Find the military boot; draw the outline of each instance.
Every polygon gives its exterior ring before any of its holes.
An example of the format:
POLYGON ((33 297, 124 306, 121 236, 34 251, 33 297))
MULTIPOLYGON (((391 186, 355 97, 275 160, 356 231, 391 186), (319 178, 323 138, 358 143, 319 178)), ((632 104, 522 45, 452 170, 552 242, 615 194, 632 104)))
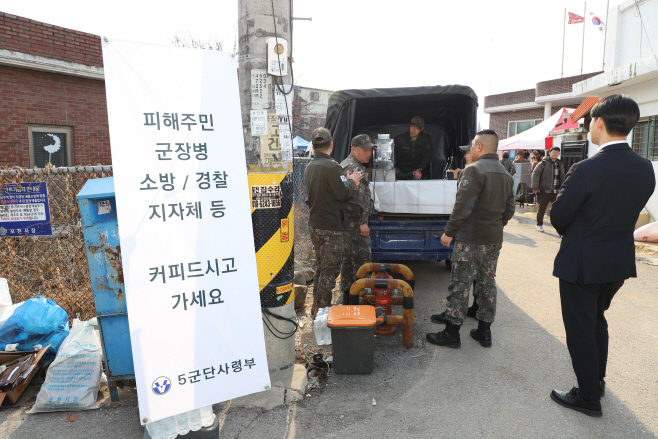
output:
POLYGON ((436 334, 432 333, 426 335, 426 339, 429 343, 440 346, 446 346, 455 349, 459 348, 461 345, 459 332, 461 325, 455 325, 448 321, 446 324, 445 330, 437 333, 436 334))
POLYGON ((467 312, 467 316, 469 317, 476 318, 476 316, 478 308, 477 301, 476 303, 475 299, 472 306, 468 308, 467 312))
POLYGON ((470 332, 471 337, 476 341, 480 342, 481 346, 486 347, 492 347, 492 340, 490 327, 491 323, 484 322, 479 320, 478 329, 472 329, 470 332))

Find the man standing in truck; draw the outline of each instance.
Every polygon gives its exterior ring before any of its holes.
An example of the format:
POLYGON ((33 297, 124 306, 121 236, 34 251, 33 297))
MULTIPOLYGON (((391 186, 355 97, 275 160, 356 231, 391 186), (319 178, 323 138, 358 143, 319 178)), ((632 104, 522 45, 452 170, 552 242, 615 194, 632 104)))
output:
POLYGON ((397 180, 414 180, 427 179, 429 176, 429 167, 432 157, 432 142, 431 137, 427 134, 422 132, 424 128, 424 121, 419 115, 412 118, 409 131, 395 137, 394 142, 395 174, 397 180))
POLYGON ((358 185, 364 174, 360 171, 343 173, 341 166, 330 156, 333 149, 333 144, 331 134, 327 128, 318 128, 312 132, 312 142, 315 152, 315 156, 307 166, 305 172, 305 184, 308 197, 307 203, 309 207, 309 227, 311 240, 315 249, 317 265, 314 280, 314 302, 312 310, 314 317, 318 309, 331 306, 332 290, 341 267, 343 216, 344 202, 350 199, 356 192, 358 185))
POLYGON ((343 253, 341 269, 341 291, 343 291, 343 304, 349 304, 349 291, 351 286, 356 280, 356 274, 361 265, 371 262, 371 243, 370 232, 368 224, 370 213, 371 197, 368 177, 365 173, 364 165, 371 161, 374 144, 369 136, 364 133, 353 138, 351 142, 351 154, 340 164, 346 176, 350 172, 364 172, 364 177, 356 191, 345 204, 343 231, 343 253))
POLYGON ((432 321, 446 324, 445 331, 427 334, 426 338, 428 342, 436 345, 457 348, 461 346, 459 330, 467 313, 470 289, 473 282, 477 281, 474 292, 478 305, 476 317, 479 322, 478 328, 471 331, 470 335, 484 347, 490 347, 492 343, 490 326, 495 316, 497 291, 495 281, 496 268, 503 240, 503 228, 512 217, 515 210, 513 187, 513 178, 499 162, 497 153, 498 137, 494 130, 484 130, 477 133, 472 142, 471 153, 474 163, 464 169, 457 193, 454 208, 441 240, 442 245, 449 247, 455 238, 448 297, 445 312, 432 316, 432 321))

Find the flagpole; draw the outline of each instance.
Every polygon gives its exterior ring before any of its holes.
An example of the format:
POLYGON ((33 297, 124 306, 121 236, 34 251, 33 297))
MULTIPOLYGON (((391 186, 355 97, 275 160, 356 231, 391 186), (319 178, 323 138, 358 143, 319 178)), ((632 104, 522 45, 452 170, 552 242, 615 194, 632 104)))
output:
POLYGON ((564 62, 564 57, 565 41, 566 21, 566 7, 564 11, 563 24, 563 44, 562 57, 562 61, 561 78, 563 78, 564 62))
POLYGON ((585 4, 585 8, 583 18, 583 34, 582 43, 581 62, 581 75, 583 74, 583 70, 584 50, 585 35, 586 21, 586 1, 585 4))
POLYGON ((605 70, 605 57, 606 47, 608 23, 609 0, 607 1, 606 12, 606 19, 604 23, 605 28, 604 37, 603 60, 602 70, 605 70))

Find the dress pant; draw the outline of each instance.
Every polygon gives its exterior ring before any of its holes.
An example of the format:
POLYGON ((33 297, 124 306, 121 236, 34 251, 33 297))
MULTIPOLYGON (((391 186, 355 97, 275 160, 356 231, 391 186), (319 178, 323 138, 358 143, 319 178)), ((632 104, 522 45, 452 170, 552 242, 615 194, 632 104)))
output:
POLYGON ((603 313, 608 309, 615 294, 622 286, 624 281, 608 283, 584 285, 580 282, 575 284, 560 279, 560 292, 562 313, 566 334, 568 348, 578 383, 579 395, 586 400, 600 400, 599 381, 605 377, 608 354, 608 325, 603 313))
POLYGON ((543 225, 544 217, 547 207, 549 203, 554 202, 557 197, 557 193, 541 191, 541 200, 538 208, 537 215, 537 225, 541 226, 543 225))

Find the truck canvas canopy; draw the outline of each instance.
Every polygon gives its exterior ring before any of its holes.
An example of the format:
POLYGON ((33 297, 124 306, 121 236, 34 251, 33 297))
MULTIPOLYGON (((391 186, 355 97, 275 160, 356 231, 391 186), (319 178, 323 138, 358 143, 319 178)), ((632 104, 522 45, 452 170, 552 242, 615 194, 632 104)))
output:
POLYGON ((462 154, 457 147, 471 141, 476 132, 476 114, 478 103, 477 95, 470 87, 457 85, 435 86, 337 91, 330 97, 325 125, 332 133, 334 143, 333 158, 340 162, 350 154, 350 139, 359 134, 368 134, 376 138, 377 134, 389 133, 391 138, 407 130, 412 117, 419 116, 425 120, 425 131, 432 137, 434 145, 432 179, 440 178, 447 163, 452 163, 451 167, 463 167, 461 163, 462 154))

